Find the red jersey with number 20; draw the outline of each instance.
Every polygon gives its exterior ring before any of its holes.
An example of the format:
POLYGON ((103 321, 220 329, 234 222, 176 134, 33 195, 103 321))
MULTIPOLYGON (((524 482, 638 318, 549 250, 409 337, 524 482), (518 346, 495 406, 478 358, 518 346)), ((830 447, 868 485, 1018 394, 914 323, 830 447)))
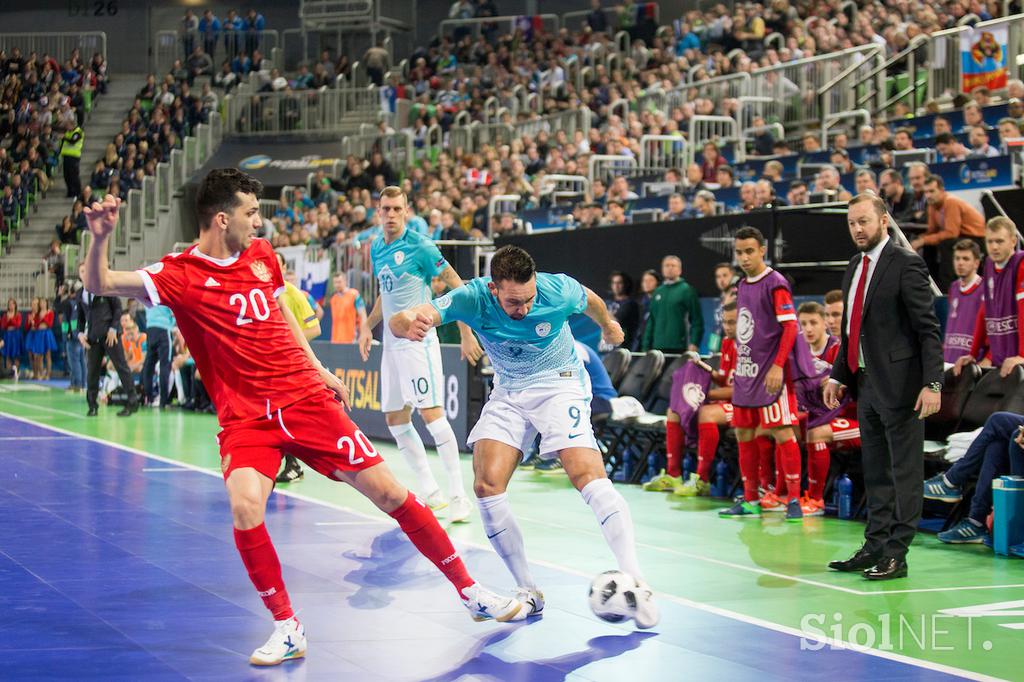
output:
POLYGON ((326 390, 323 381, 304 353, 281 312, 276 299, 284 290, 284 281, 272 247, 265 239, 254 239, 246 251, 226 259, 215 259, 202 253, 194 246, 179 254, 172 254, 138 272, 142 276, 151 305, 165 305, 171 309, 217 411, 221 427, 273 415, 279 409, 326 390))

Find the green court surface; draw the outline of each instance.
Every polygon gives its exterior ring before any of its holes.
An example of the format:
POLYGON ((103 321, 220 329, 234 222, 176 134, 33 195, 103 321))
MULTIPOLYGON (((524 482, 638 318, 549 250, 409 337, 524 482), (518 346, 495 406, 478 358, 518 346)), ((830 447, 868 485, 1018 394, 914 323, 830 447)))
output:
MULTIPOLYGON (((879 655, 973 678, 1024 679, 1024 560, 996 557, 984 545, 946 546, 927 533, 919 535, 909 556, 910 577, 900 580, 873 584, 854 574, 837 574, 826 569, 827 561, 847 556, 861 544, 863 524, 818 517, 793 525, 771 516, 761 519, 718 519, 715 511, 725 503, 703 499, 693 501, 643 491, 633 486, 618 486, 630 504, 636 528, 640 558, 650 584, 665 598, 775 630, 808 635, 791 639, 793 648, 839 645, 870 648, 879 655)), ((130 418, 116 418, 112 409, 102 408, 98 419, 86 418, 84 397, 30 383, 0 385, 0 412, 120 445, 219 474, 215 416, 144 409, 130 418)), ((563 476, 519 471, 510 487, 510 497, 526 539, 530 559, 589 576, 615 566, 592 514, 563 476)), ((305 480, 279 488, 298 496, 378 517, 380 513, 351 489, 307 471, 305 480)), ((470 524, 448 526, 454 540, 486 547, 488 542, 475 513, 470 524)), ((376 443, 400 479, 408 484, 413 476, 391 444, 376 443)), ((438 480, 444 481, 438 458, 429 450, 438 480)), ((462 460, 468 483, 472 475, 468 455, 462 460)), ((738 658, 742 656, 742 642, 737 643, 738 658)))

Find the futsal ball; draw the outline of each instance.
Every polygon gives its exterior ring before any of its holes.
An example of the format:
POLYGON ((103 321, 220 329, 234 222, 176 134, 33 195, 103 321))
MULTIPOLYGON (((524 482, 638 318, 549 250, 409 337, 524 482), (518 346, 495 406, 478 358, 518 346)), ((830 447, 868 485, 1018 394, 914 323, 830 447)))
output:
POLYGON ((589 593, 589 603, 594 614, 605 621, 616 623, 632 618, 636 615, 638 587, 636 581, 632 576, 617 570, 609 570, 598 575, 592 580, 589 593))

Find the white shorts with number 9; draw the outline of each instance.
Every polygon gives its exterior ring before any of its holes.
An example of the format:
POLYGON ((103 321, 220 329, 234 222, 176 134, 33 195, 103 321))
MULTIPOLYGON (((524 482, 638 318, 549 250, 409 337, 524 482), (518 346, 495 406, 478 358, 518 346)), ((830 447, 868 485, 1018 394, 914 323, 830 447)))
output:
POLYGON ((397 349, 384 349, 382 355, 381 380, 381 408, 383 412, 401 411, 407 405, 420 409, 443 406, 444 402, 444 380, 439 342, 435 340, 402 346, 397 349))
POLYGON ((591 423, 591 390, 589 378, 584 371, 582 384, 575 375, 566 379, 563 386, 546 386, 510 392, 496 386, 483 408, 480 418, 469 435, 468 442, 471 447, 476 441, 487 439, 498 441, 519 449, 526 457, 538 433, 541 437, 539 453, 542 458, 552 458, 563 449, 579 447, 598 449, 591 423))

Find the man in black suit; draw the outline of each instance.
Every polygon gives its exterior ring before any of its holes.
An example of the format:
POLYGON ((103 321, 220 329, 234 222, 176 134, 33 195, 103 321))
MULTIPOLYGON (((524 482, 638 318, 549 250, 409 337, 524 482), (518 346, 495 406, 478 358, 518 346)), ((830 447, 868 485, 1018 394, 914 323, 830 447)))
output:
MULTIPOLYGON (((78 319, 79 339, 87 353, 87 388, 88 416, 97 416, 98 410, 99 382, 103 357, 105 353, 114 366, 128 397, 128 403, 116 416, 129 416, 138 409, 138 399, 133 387, 132 376, 127 364, 122 346, 118 339, 117 326, 121 316, 122 308, 119 297, 95 296, 83 289, 82 294, 82 304, 78 310, 78 319)), ((83 262, 79 267, 79 280, 84 281, 85 267, 83 262)))
POLYGON ((835 408, 848 387, 857 402, 868 513, 864 545, 845 561, 832 561, 828 567, 841 571, 862 571, 867 579, 883 580, 907 576, 906 556, 922 512, 924 418, 938 411, 943 371, 941 342, 926 265, 916 253, 897 246, 887 235, 888 217, 883 200, 868 192, 849 201, 848 225, 859 254, 850 261, 843 281, 844 309, 841 344, 824 396, 826 404, 835 408))

